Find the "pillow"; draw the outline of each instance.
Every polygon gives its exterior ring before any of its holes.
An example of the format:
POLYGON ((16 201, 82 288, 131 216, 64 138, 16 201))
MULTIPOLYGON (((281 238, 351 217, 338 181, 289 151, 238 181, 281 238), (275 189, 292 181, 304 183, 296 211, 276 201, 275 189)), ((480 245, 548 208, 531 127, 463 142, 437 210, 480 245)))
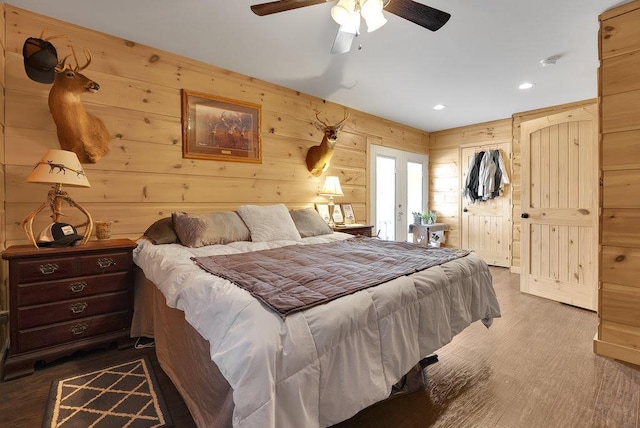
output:
POLYGON ((148 237, 152 242, 152 243, 157 245, 162 244, 179 243, 179 241, 173 226, 173 222, 171 217, 167 217, 156 221, 144 232, 144 236, 148 237))
POLYGON ((254 242, 266 242, 276 240, 292 240, 299 241, 301 238, 299 233, 288 210, 284 204, 276 204, 278 205, 266 206, 245 205, 238 207, 238 213, 249 229, 251 233, 251 240, 254 242))
POLYGON ((249 230, 240 218, 237 213, 229 211, 204 214, 197 214, 182 212, 174 212, 172 215, 174 228, 179 239, 182 245, 189 247, 200 247, 208 245, 223 244, 238 241, 250 241, 250 235, 249 230))
POLYGON ((306 209, 291 210, 290 213, 296 227, 302 238, 334 233, 332 229, 314 208, 304 208, 306 209))

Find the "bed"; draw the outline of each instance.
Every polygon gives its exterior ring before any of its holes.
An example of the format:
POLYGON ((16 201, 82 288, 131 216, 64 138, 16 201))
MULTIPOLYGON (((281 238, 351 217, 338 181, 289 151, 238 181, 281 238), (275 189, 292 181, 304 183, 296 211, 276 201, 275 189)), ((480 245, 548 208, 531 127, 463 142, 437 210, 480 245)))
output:
MULTIPOLYGON (((473 322, 481 320, 488 328, 500 312, 488 267, 475 253, 458 254, 451 260, 348 293, 281 314, 267 299, 249 289, 207 271, 196 262, 204 260, 232 260, 234 256, 254 258, 261 254, 286 250, 317 252, 321 247, 337 248, 356 239, 351 235, 331 231, 313 209, 288 211, 284 205, 260 207, 240 206, 237 212, 202 214, 177 213, 160 225, 154 224, 139 241, 133 257, 140 269, 132 336, 154 336, 159 361, 185 400, 198 426, 277 427, 306 427, 329 426, 349 418, 369 405, 388 398, 394 385, 423 358, 451 341, 454 336, 473 322), (154 233, 154 229, 163 228, 163 233, 154 233)), ((357 238, 376 242, 374 238, 357 238)))

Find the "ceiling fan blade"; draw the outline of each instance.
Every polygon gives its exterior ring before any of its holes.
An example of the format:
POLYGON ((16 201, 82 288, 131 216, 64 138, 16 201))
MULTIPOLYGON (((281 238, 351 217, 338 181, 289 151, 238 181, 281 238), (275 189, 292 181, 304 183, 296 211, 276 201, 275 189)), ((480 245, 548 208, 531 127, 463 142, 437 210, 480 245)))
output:
POLYGON ((256 15, 263 16, 271 14, 295 9, 324 3, 328 0, 279 0, 266 3, 252 5, 251 9, 256 15))
POLYGON ((442 27, 447 22, 451 16, 450 14, 439 10, 416 2, 412 0, 389 0, 388 5, 383 9, 396 15, 432 31, 436 31, 442 27))
POLYGON ((353 31, 348 31, 344 25, 340 26, 337 33, 331 50, 331 54, 341 54, 349 52, 351 48, 352 43, 356 35, 353 31))

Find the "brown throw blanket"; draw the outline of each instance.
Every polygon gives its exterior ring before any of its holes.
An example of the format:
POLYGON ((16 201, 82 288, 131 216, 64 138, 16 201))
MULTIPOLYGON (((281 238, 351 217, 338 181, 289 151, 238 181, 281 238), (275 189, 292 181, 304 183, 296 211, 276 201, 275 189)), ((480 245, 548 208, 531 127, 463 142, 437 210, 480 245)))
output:
POLYGON ((282 317, 391 280, 406 275, 465 256, 469 251, 440 248, 430 248, 406 242, 383 241, 359 236, 352 239, 323 244, 295 245, 253 252, 192 258, 199 267, 215 275, 229 280, 250 293, 275 311, 282 317))

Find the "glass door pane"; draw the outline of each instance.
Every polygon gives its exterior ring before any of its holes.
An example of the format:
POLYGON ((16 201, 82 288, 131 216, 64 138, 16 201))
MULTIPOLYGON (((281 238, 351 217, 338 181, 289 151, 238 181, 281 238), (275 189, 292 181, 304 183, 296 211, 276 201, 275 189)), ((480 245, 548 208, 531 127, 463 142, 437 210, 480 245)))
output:
MULTIPOLYGON (((424 198, 426 193, 424 188, 425 184, 425 180, 424 167, 423 163, 408 161, 406 165, 407 173, 406 189, 407 199, 405 222, 405 226, 407 231, 409 230, 409 225, 413 223, 413 217, 412 212, 422 212, 427 204, 424 198)), ((413 233, 409 233, 407 237, 408 242, 413 240, 413 233)))
POLYGON ((427 205, 427 188, 426 175, 428 159, 426 155, 408 152, 375 145, 371 145, 370 160, 371 177, 370 186, 370 198, 371 202, 370 213, 371 219, 381 239, 403 241, 408 239, 412 241, 413 237, 408 233, 409 227, 413 220, 412 211, 426 211, 427 205))
POLYGON ((390 157, 376 156, 376 189, 375 198, 376 202, 375 206, 376 218, 375 230, 383 240, 395 240, 396 235, 395 226, 396 212, 395 214, 396 196, 396 159, 390 157))

